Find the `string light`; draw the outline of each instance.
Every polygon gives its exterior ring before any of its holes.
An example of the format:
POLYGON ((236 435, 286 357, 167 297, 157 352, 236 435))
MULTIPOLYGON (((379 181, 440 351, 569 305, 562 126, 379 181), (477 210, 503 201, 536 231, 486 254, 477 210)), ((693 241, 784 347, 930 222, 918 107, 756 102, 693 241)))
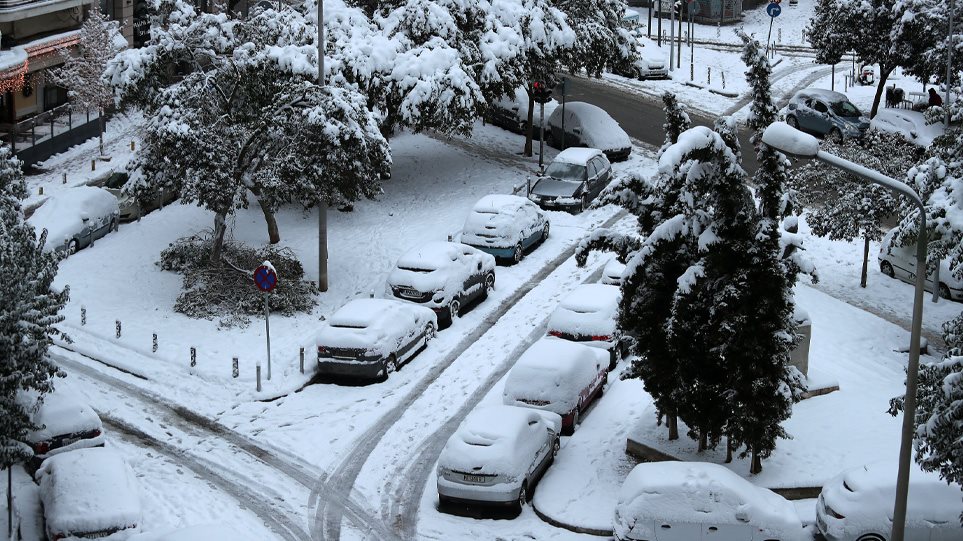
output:
POLYGON ((29 70, 30 60, 37 62, 59 54, 60 50, 77 45, 80 40, 79 33, 71 33, 70 35, 54 39, 46 39, 41 43, 23 46, 24 51, 28 54, 22 64, 13 66, 0 71, 0 95, 10 92, 17 92, 24 88, 29 82, 27 75, 29 70))

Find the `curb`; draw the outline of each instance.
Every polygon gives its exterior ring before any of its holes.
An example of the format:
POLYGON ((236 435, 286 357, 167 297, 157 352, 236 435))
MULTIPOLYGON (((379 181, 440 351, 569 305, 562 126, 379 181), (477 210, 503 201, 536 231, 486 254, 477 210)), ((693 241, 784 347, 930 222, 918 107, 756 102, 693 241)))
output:
POLYGON ((550 517, 538 510, 533 501, 531 506, 536 515, 545 522, 553 526, 577 533, 593 535, 603 537, 612 537, 615 532, 611 529, 596 529, 566 524, 550 517))

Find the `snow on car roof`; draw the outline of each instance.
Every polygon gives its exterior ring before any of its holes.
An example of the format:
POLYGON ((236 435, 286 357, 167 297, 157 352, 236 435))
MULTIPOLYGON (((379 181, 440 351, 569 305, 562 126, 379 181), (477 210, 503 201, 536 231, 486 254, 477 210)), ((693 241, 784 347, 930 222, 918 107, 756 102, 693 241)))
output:
POLYGON ((492 405, 478 408, 471 413, 457 430, 449 439, 439 458, 439 465, 458 471, 485 473, 515 473, 523 467, 516 455, 520 439, 529 433, 528 424, 540 418, 538 412, 524 408, 502 405, 492 405))
POLYGON ((579 147, 572 147, 564 150, 557 155, 553 161, 585 166, 592 158, 603 154, 600 149, 579 147))
POLYGON ((830 90, 815 88, 808 88, 799 91, 792 97, 795 99, 805 97, 818 97, 831 102, 848 101, 848 97, 844 94, 830 90))
MULTIPOLYGON (((938 473, 924 471, 915 462, 911 464, 909 480, 911 500, 908 505, 915 514, 924 514, 934 519, 957 518, 963 511, 959 487, 952 485, 941 479, 938 473)), ((884 501, 891 501, 895 491, 895 473, 898 468, 895 462, 880 462, 869 464, 846 471, 842 474, 846 485, 855 492, 878 497, 884 501)), ((887 513, 892 513, 892 509, 887 509, 887 513)), ((871 505, 871 501, 867 500, 866 504, 871 505)))
POLYGON ((46 459, 37 473, 48 529, 51 533, 82 532, 94 532, 112 528, 127 528, 137 526, 141 520, 141 508, 137 488, 132 474, 120 455, 111 449, 94 447, 62 453, 46 459))
POLYGON ((397 310, 400 303, 389 299, 363 298, 350 301, 337 310, 327 321, 332 325, 350 327, 367 327, 375 323, 385 314, 397 310))
POLYGON ((621 292, 619 286, 600 284, 581 284, 575 288, 561 300, 560 306, 576 312, 595 312, 606 311, 610 309, 614 306, 617 307, 621 297, 621 292))
POLYGON ((504 209, 513 209, 525 205, 532 204, 528 199, 514 195, 500 194, 491 194, 481 198, 474 206, 472 211, 486 213, 496 213, 504 209))
POLYGON ((457 256, 464 247, 464 245, 457 243, 441 241, 432 241, 424 244, 410 250, 401 256, 398 261, 397 266, 404 268, 410 268, 422 270, 434 270, 442 268, 457 260, 457 256))
POLYGON ((48 198, 26 221, 35 227, 38 238, 43 229, 48 229, 48 235, 44 249, 51 250, 63 246, 66 240, 82 230, 84 214, 91 219, 95 219, 119 212, 119 205, 116 197, 106 190, 98 187, 80 186, 64 190, 48 198))
POLYGON ((537 341, 523 353, 511 370, 506 380, 503 397, 507 404, 512 404, 516 400, 545 400, 550 410, 560 414, 566 413, 575 407, 580 393, 597 375, 600 367, 608 364, 608 353, 603 350, 556 338, 542 338, 537 341))
POLYGON ((621 291, 618 286, 602 284, 582 284, 571 291, 551 314, 548 329, 581 336, 610 336, 615 330, 621 291))
MULTIPOLYGON (((27 436, 27 440, 31 442, 38 442, 47 440, 59 435, 90 431, 96 429, 102 429, 101 420, 91 407, 83 402, 74 393, 61 389, 54 392, 46 394, 40 407, 32 417, 33 422, 43 428, 30 432, 27 436)), ((30 401, 31 406, 36 403, 36 393, 22 393, 23 399, 30 401)))

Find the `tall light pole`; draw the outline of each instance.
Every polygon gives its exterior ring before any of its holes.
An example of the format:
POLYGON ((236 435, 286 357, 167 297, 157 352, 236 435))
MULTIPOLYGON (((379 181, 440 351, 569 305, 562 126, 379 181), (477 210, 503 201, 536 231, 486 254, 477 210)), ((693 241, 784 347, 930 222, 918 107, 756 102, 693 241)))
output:
MULTIPOLYGON (((324 292, 328 291, 327 242, 327 206, 325 201, 318 201, 319 213, 319 279, 318 283, 319 291, 324 292)), ((323 0, 317 0, 318 4, 318 54, 319 58, 318 81, 319 86, 323 88, 325 86, 324 63, 324 54, 325 50, 324 39, 323 12, 323 0)))
POLYGON ((953 38, 953 25, 955 2, 954 0, 949 0, 948 13, 949 11, 948 22, 947 49, 948 55, 946 73, 946 85, 944 105, 945 113, 944 125, 948 129, 950 122, 950 88, 952 80, 952 62, 954 41, 953 38))
POLYGON ((829 153, 819 150, 819 142, 815 137, 801 132, 782 122, 774 122, 764 132, 762 138, 763 143, 791 155, 816 159, 909 198, 918 209, 920 214, 919 234, 917 239, 915 287, 909 360, 907 372, 899 463, 891 540, 903 541, 904 536, 909 479, 909 469, 911 465, 916 404, 924 289, 926 270, 927 239, 925 209, 921 198, 911 187, 887 176, 829 153))

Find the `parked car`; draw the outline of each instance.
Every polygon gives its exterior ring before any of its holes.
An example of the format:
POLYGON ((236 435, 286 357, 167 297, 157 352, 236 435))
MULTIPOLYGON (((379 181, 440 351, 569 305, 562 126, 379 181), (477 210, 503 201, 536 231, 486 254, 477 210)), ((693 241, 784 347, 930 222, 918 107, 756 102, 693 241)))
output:
POLYGON ((122 541, 139 531, 142 515, 136 482, 132 473, 122 458, 114 450, 103 448, 88 448, 55 455, 45 461, 35 475, 40 487, 40 497, 44 512, 46 533, 48 540, 106 538, 116 541, 122 541))
MULTIPOLYGON (((916 246, 915 242, 910 245, 901 247, 893 245, 892 240, 898 229, 892 229, 884 236, 878 257, 881 272, 892 278, 897 278, 907 283, 915 284, 916 274, 916 246)), ((956 277, 949 267, 950 258, 945 258, 940 263, 938 283, 939 295, 943 298, 958 301, 963 300, 963 281, 956 277)), ((932 292, 936 271, 928 274, 925 281, 925 290, 932 292)))
POLYGON ((783 113, 787 124, 798 129, 839 142, 848 139, 861 137, 869 127, 869 119, 841 93, 822 89, 805 89, 799 91, 792 97, 783 113))
POLYGON ((607 381, 609 358, 605 351, 576 343, 551 337, 538 340, 522 354, 507 376, 503 396, 503 404, 555 412, 562 417, 562 434, 569 435, 574 432, 584 411, 602 394, 604 385, 607 381))
POLYGON ((68 255, 88 246, 111 231, 116 230, 119 219, 119 209, 117 199, 107 191, 99 187, 81 186, 67 189, 50 196, 27 220, 36 230, 39 237, 42 230, 48 231, 43 250, 47 252, 58 251, 66 251, 68 255))
MULTIPOLYGON (((825 484, 817 501, 816 510, 816 526, 827 541, 886 541, 890 539, 897 467, 896 463, 876 463, 848 470, 825 484)), ((963 508, 959 488, 940 479, 937 473, 924 472, 914 464, 910 471, 904 541, 959 541, 963 536, 960 518, 963 508)))
POLYGON ((626 265, 618 261, 618 258, 612 257, 606 264, 603 269, 602 276, 600 281, 604 284, 622 286, 623 276, 626 265))
POLYGON ((142 533, 130 537, 127 541, 236 541, 244 536, 228 524, 203 524, 174 529, 167 529, 142 533))
POLYGON ((473 302, 484 300, 495 285, 495 257, 465 244, 449 242, 431 242, 408 251, 400 257, 395 267, 388 276, 387 285, 391 295, 411 302, 423 304, 437 313, 439 328, 445 328, 473 302))
POLYGON ((660 46, 650 39, 644 36, 638 35, 635 38, 638 46, 639 56, 642 62, 638 64, 640 70, 638 77, 644 79, 668 78, 667 60, 667 56, 660 46))
MULTIPOLYGON (((501 128, 520 134, 525 134, 527 129, 529 101, 528 93, 524 87, 519 87, 510 95, 506 95, 490 104, 486 117, 487 121, 501 128)), ((552 99, 544 104, 544 123, 546 135, 550 129, 547 122, 552 113, 559 105, 556 100, 552 99)), ((536 104, 533 113, 533 137, 537 140, 539 139, 540 127, 539 119, 541 114, 540 105, 536 104)))
POLYGON ((129 179, 127 172, 114 172, 107 180, 103 186, 118 199, 120 221, 126 222, 135 220, 150 212, 175 201, 179 197, 175 191, 164 189, 159 192, 158 196, 145 205, 139 204, 137 200, 127 195, 122 193, 122 189, 129 179))
POLYGON ((897 108, 881 108, 870 122, 870 129, 887 132, 898 133, 907 141, 922 147, 928 147, 935 138, 943 134, 945 130, 943 123, 927 124, 923 112, 897 108))
POLYGON ((602 151, 592 148, 569 148, 559 153, 545 171, 545 175, 538 179, 529 192, 528 198, 542 208, 553 210, 567 210, 577 212, 585 210, 609 182, 612 174, 611 164, 602 151))
POLYGON ((613 162, 626 160, 631 152, 631 142, 628 135, 612 117, 601 108, 585 102, 568 102, 566 106, 555 109, 548 121, 552 136, 546 140, 552 147, 562 149, 581 146, 599 149, 613 162), (563 136, 563 108, 564 110, 564 139, 563 136))
POLYGON ((528 199, 512 195, 499 195, 486 195, 475 204, 464 225, 461 237, 463 243, 501 259, 516 263, 522 259, 526 251, 545 241, 549 236, 550 224, 544 213, 528 199))
POLYGON ((366 379, 386 378, 419 353, 437 333, 437 317, 433 311, 426 307, 395 300, 370 298, 352 300, 337 310, 324 324, 317 338, 318 364, 318 373, 322 375, 357 377, 366 379))
POLYGON ((69 391, 61 389, 47 394, 38 402, 38 395, 33 392, 20 392, 17 396, 19 402, 32 413, 30 421, 39 428, 26 434, 26 442, 33 450, 34 455, 27 463, 29 471, 35 471, 45 459, 58 454, 79 449, 102 446, 106 443, 101 420, 94 410, 69 391))
POLYGON ((625 345, 617 326, 617 319, 621 295, 619 286, 600 284, 581 284, 564 297, 549 318, 547 334, 562 339, 605 350, 609 357, 608 369, 612 370, 623 356, 625 345))
POLYGON ((561 418, 554 413, 510 406, 484 406, 471 413, 447 442, 440 455, 437 468, 437 488, 441 506, 451 503, 476 503, 514 506, 519 510, 530 500, 536 484, 554 460, 560 445, 561 418))
POLYGON ((771 491, 754 485, 722 465, 696 462, 650 462, 637 465, 629 474, 620 489, 612 526, 617 541, 687 541, 694 540, 745 541, 753 540, 780 541, 801 541, 812 538, 804 529, 792 503, 771 491))

